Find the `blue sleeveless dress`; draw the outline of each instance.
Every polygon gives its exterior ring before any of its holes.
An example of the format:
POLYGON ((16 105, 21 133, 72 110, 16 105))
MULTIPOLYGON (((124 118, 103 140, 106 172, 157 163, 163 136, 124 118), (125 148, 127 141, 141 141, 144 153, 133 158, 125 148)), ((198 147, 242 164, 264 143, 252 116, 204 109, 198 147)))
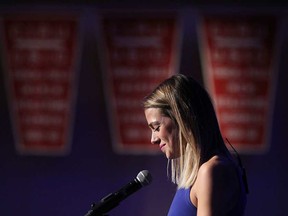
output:
POLYGON ((169 216, 196 216, 197 214, 197 209, 192 203, 190 199, 190 189, 186 189, 182 188, 180 189, 178 189, 175 195, 169 210, 168 215, 169 216))
MULTIPOLYGON (((193 204, 190 199, 190 192, 191 188, 186 189, 180 188, 182 189, 178 189, 175 195, 171 205, 167 216, 197 216, 197 209, 193 204)), ((226 215, 233 216, 243 216, 244 214, 246 203, 246 196, 245 191, 242 190, 242 196, 239 200, 236 206, 228 211, 226 215)))

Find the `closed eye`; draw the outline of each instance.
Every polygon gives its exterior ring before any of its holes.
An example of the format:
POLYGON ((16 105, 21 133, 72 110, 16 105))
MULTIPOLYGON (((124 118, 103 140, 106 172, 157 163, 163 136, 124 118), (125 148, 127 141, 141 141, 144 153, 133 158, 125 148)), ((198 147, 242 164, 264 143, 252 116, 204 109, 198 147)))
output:
POLYGON ((158 126, 154 129, 153 128, 153 132, 159 132, 160 130, 160 125, 158 126))

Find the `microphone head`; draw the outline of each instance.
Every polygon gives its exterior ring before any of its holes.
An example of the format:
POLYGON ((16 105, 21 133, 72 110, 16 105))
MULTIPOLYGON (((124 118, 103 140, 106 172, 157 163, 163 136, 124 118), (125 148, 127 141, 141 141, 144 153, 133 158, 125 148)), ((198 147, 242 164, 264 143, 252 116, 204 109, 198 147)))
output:
POLYGON ((152 181, 152 177, 148 170, 143 170, 139 172, 136 178, 140 183, 143 186, 149 185, 152 181))

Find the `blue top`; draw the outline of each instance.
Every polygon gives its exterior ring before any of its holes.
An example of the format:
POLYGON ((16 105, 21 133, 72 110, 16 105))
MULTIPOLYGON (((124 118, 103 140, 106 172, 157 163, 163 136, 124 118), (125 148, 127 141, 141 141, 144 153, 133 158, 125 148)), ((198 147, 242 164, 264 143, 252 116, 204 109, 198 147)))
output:
MULTIPOLYGON (((197 209, 193 204, 190 199, 190 192, 191 188, 186 189, 182 188, 178 189, 175 195, 169 210, 168 215, 169 216, 197 216, 197 209)), ((244 190, 242 190, 242 194, 238 201, 236 206, 235 206, 229 210, 227 210, 227 214, 226 215, 236 216, 240 216, 244 215, 244 213, 246 202, 246 195, 244 190)))
POLYGON ((196 216, 197 214, 197 209, 192 203, 190 199, 190 189, 186 189, 180 188, 182 189, 178 189, 175 195, 169 210, 168 215, 169 216, 196 216))

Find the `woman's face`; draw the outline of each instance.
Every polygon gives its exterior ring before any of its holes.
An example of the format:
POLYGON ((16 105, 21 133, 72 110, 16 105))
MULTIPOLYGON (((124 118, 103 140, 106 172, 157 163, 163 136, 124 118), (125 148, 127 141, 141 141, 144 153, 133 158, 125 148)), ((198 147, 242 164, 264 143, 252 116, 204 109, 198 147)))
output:
POLYGON ((178 148, 178 142, 179 144, 178 135, 178 130, 176 126, 170 118, 162 115, 159 108, 149 108, 145 110, 145 115, 148 125, 150 128, 152 133, 151 138, 151 143, 154 144, 158 144, 161 151, 165 154, 168 159, 173 159, 179 157, 178 148))

